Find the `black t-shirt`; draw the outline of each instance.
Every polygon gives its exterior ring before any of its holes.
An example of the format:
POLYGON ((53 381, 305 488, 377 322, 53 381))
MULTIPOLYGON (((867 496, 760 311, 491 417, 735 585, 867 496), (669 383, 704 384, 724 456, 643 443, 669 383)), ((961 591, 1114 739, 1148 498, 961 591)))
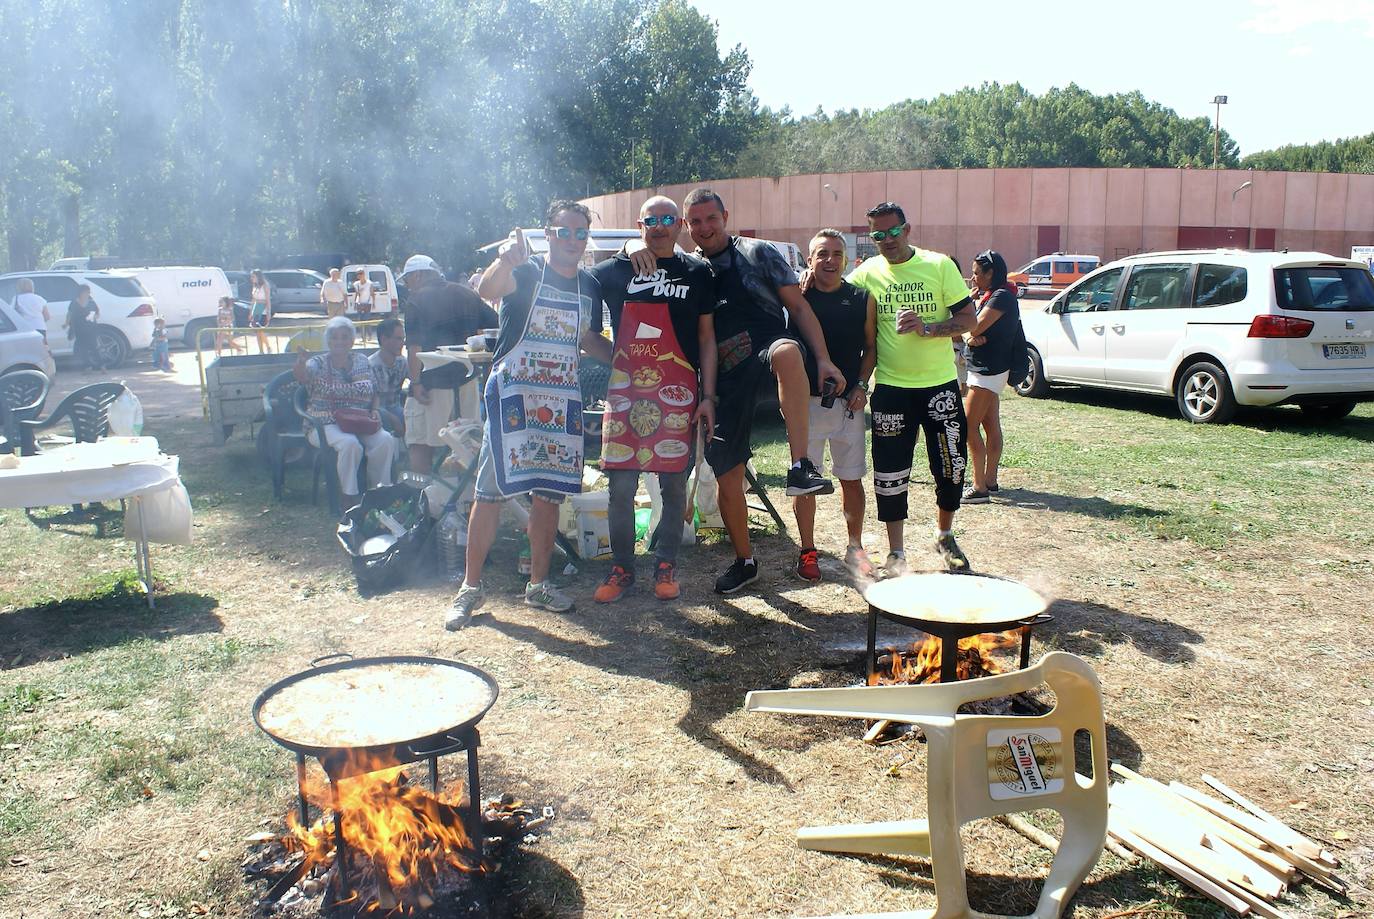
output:
MULTIPOLYGON (((814 287, 804 294, 820 325, 830 358, 845 377, 847 391, 857 385, 865 342, 865 326, 867 311, 868 292, 843 280, 837 290, 826 292, 814 287)), ((815 357, 807 350, 807 369, 813 385, 813 395, 821 395, 816 378, 815 357)))
POLYGON ((1015 350, 1023 339, 1020 327, 1019 306, 1017 298, 1006 289, 996 290, 987 302, 979 304, 979 312, 986 307, 999 310, 1001 317, 983 333, 986 340, 982 345, 968 347, 966 353, 967 366, 971 370, 984 375, 997 374, 1010 370, 1015 350))
POLYGON ((716 311, 717 339, 722 342, 741 331, 749 331, 758 341, 753 342, 756 348, 787 329, 784 305, 777 289, 798 283, 796 274, 779 252, 769 244, 752 238, 731 236, 728 246, 708 259, 717 276, 720 301, 716 311))
MULTIPOLYGON (((437 282, 416 292, 406 306, 404 322, 408 345, 423 351, 433 350, 442 345, 461 345, 482 329, 497 327, 498 314, 470 288, 453 282, 437 282)), ((422 371, 420 383, 427 387, 452 385, 455 372, 461 372, 454 366, 422 371)))
POLYGON ((541 256, 534 256, 511 272, 516 288, 502 299, 499 314, 499 333, 494 359, 499 360, 512 350, 520 340, 528 322, 535 294, 542 274, 544 284, 558 290, 578 297, 580 314, 579 333, 588 329, 599 334, 603 327, 601 311, 601 290, 596 278, 586 269, 579 267, 575 277, 568 278, 552 270, 545 271, 545 259, 541 256))
POLYGON ((700 369, 700 352, 698 334, 699 316, 713 313, 716 304, 715 279, 708 263, 697 257, 676 253, 671 257, 658 259, 658 271, 648 278, 637 275, 628 257, 620 253, 594 266, 590 272, 600 285, 601 295, 609 310, 613 335, 619 345, 622 308, 626 301, 637 302, 667 303, 671 322, 683 355, 688 362, 700 369))

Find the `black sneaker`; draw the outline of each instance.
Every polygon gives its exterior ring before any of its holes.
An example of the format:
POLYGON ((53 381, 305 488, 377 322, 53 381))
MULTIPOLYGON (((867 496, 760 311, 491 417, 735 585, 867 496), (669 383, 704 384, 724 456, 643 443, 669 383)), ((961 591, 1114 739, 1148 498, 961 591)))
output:
POLYGON ((960 548, 952 534, 948 534, 937 538, 935 548, 942 558, 948 571, 955 573, 967 573, 970 569, 969 560, 960 548))
POLYGON ((758 578, 759 574, 757 562, 737 558, 732 564, 717 580, 715 586, 715 592, 722 594, 734 593, 758 578))
POLYGON ((831 481, 821 476, 808 458, 802 458, 797 465, 789 468, 786 480, 787 484, 786 491, 787 496, 795 496, 833 493, 834 487, 831 481))

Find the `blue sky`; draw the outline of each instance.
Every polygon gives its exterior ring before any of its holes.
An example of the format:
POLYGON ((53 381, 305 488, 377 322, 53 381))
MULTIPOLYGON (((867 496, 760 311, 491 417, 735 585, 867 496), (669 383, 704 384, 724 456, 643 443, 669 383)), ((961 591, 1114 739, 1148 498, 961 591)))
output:
POLYGON ((762 104, 807 115, 817 108, 878 108, 906 98, 927 98, 987 81, 1019 82, 1034 94, 1073 82, 1096 94, 1138 91, 1186 117, 1214 116, 1213 96, 1228 95, 1220 120, 1245 154, 1282 145, 1374 133, 1374 107, 1367 103, 1374 50, 1374 0, 1155 0, 1146 3, 1066 2, 1035 4, 984 0, 968 5, 907 0, 875 4, 814 0, 691 0, 697 8, 718 22, 722 49, 744 44, 755 67, 750 82, 762 104), (993 34, 990 50, 975 50, 974 34, 993 34))

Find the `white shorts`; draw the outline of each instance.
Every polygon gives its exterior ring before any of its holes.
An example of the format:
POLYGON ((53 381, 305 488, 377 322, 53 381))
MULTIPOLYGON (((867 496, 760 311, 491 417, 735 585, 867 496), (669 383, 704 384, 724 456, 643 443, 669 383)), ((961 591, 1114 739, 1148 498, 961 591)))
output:
POLYGON ((985 375, 969 369, 968 374, 968 388, 980 388, 998 394, 1002 392, 1008 383, 1009 371, 1004 371, 997 374, 985 375))
POLYGON ((825 472, 824 454, 827 440, 830 447, 830 473, 842 480, 860 480, 867 474, 867 460, 865 419, 862 412, 849 413, 844 399, 837 397, 830 409, 823 408, 819 396, 809 399, 809 420, 808 456, 820 471, 825 472))
POLYGON ((438 432, 452 420, 454 403, 454 391, 446 386, 427 390, 429 397, 429 404, 424 404, 412 397, 407 397, 403 410, 405 426, 405 440, 408 445, 425 445, 433 447, 442 447, 446 445, 438 436, 438 432))

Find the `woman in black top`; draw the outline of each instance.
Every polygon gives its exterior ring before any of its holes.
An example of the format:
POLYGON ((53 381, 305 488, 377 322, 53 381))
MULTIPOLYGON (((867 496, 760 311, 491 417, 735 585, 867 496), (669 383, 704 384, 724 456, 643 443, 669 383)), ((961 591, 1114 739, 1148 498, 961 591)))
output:
POLYGON ((1011 368, 1016 363, 1017 351, 1025 347, 1017 299, 1007 280, 1007 265, 1002 255, 994 250, 986 250, 973 258, 973 277, 978 296, 977 324, 967 335, 968 388, 965 397, 969 451, 973 482, 963 493, 962 503, 988 503, 990 491, 998 490, 997 476, 1003 445, 999 406, 1000 393, 1006 386, 1011 368))
POLYGON ((91 370, 103 370, 104 366, 96 342, 96 322, 99 318, 99 308, 91 298, 89 285, 82 284, 78 288, 76 296, 69 305, 65 324, 68 338, 73 341, 73 349, 76 356, 91 370))

